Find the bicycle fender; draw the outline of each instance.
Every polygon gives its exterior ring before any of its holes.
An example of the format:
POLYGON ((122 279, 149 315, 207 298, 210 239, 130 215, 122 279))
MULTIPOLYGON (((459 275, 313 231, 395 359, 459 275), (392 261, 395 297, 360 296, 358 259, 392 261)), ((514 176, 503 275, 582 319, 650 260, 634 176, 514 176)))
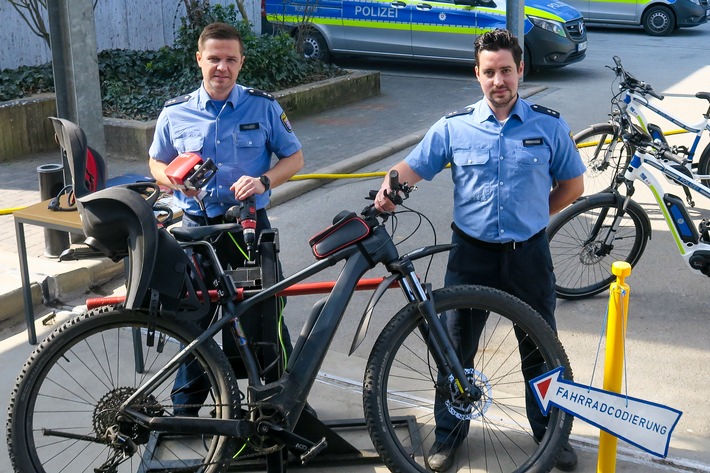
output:
POLYGON ((392 283, 396 280, 400 278, 400 274, 393 274, 383 279, 372 295, 364 312, 353 340, 348 356, 350 356, 359 346, 365 338, 374 309, 378 302, 392 283))

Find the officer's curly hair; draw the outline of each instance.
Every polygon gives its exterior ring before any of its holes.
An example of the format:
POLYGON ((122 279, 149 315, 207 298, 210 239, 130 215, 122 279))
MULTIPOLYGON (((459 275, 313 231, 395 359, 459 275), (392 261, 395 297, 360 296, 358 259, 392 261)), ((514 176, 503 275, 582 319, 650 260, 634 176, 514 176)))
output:
POLYGON ((522 61, 523 52, 518 42, 518 38, 508 30, 504 29, 494 29, 479 36, 474 43, 475 47, 476 63, 479 63, 479 55, 481 51, 490 51, 509 50, 512 54, 516 67, 520 67, 521 59, 522 61))
POLYGON ((242 38, 240 32, 233 26, 227 23, 215 22, 207 25, 201 32, 198 42, 198 48, 201 52, 204 48, 204 44, 208 39, 225 40, 237 40, 240 46, 240 50, 244 53, 244 47, 242 38))

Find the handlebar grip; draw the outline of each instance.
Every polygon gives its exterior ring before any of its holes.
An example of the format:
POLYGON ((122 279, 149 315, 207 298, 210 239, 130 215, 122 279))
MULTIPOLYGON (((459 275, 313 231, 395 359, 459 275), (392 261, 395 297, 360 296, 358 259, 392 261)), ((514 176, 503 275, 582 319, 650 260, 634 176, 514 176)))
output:
POLYGON ((672 161, 679 164, 684 164, 684 159, 665 149, 662 153, 662 158, 672 161))
POLYGON ((647 93, 653 97, 659 100, 663 100, 664 98, 664 96, 656 93, 650 86, 648 86, 647 93))
POLYGON ((389 181, 389 188, 393 190, 397 190, 400 186, 399 181, 399 174, 397 170, 391 169, 388 175, 389 181))

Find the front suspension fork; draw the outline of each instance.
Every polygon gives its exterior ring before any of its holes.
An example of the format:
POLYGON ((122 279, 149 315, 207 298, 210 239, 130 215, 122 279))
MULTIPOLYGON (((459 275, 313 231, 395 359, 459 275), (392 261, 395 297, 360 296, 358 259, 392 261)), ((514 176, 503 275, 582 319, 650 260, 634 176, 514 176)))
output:
POLYGON ((425 323, 420 325, 420 330, 424 339, 428 341, 427 345, 433 356, 440 371, 453 373, 455 383, 461 397, 469 402, 476 402, 482 397, 483 393, 478 387, 470 383, 460 359, 453 348, 448 333, 436 312, 430 285, 425 288, 416 276, 412 266, 401 282, 406 296, 411 302, 416 302, 418 310, 422 315, 425 323))
MULTIPOLYGON (((627 192, 623 200, 617 200, 616 212, 612 223, 602 243, 595 253, 596 256, 607 256, 613 248, 613 244, 616 237, 617 232, 626 213, 626 211, 634 191, 633 183, 627 182, 627 192)), ((608 214, 609 208, 604 208, 593 228, 592 235, 596 236, 601 229, 604 221, 608 214)))

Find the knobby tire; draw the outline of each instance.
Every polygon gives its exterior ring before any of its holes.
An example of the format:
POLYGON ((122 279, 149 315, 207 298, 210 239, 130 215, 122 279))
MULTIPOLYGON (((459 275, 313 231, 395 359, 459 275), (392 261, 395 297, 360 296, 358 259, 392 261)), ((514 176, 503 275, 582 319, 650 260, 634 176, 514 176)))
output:
MULTIPOLYGON (((149 317, 146 313, 104 307, 74 318, 62 325, 37 347, 23 367, 14 387, 8 412, 7 435, 11 462, 17 473, 48 473, 93 471, 107 464, 117 450, 108 443, 109 432, 116 427, 136 444, 137 451, 114 469, 100 470, 119 473, 145 471, 195 471, 217 473, 225 471, 240 441, 232 437, 170 434, 159 436, 131 422, 121 423, 116 410, 140 384, 165 365, 180 348, 191 341, 199 332, 194 325, 158 316, 155 321, 155 342, 152 347, 145 344, 149 317)), ((209 394, 198 416, 234 419, 239 411, 239 393, 236 380, 226 357, 213 339, 196 347, 191 363, 198 363, 206 376, 209 394)), ((174 379, 174 373, 135 408, 145 413, 160 416, 172 416, 174 407, 170 395, 174 379)))
MULTIPOLYGON (((521 373, 520 343, 535 344, 543 361, 534 367, 543 374, 558 367, 564 367, 564 377, 571 380, 572 374, 567 356, 555 333, 539 314, 518 299, 498 290, 477 286, 453 286, 433 291, 433 298, 437 315, 445 311, 479 309, 490 312, 479 340, 478 350, 469 375, 485 395, 474 404, 459 405, 460 410, 446 410, 444 416, 466 411, 471 420, 468 435, 458 450, 452 471, 461 472, 481 471, 494 472, 547 472, 551 470, 571 430, 573 417, 555 408, 550 411, 548 427, 539 444, 533 436, 526 414, 525 390, 526 382, 521 373)), ((430 352, 423 319, 415 304, 410 304, 398 312, 378 337, 370 356, 365 375, 363 396, 366 421, 371 438, 379 454, 392 472, 428 472, 426 458, 434 439, 434 402, 437 367, 430 352)))

